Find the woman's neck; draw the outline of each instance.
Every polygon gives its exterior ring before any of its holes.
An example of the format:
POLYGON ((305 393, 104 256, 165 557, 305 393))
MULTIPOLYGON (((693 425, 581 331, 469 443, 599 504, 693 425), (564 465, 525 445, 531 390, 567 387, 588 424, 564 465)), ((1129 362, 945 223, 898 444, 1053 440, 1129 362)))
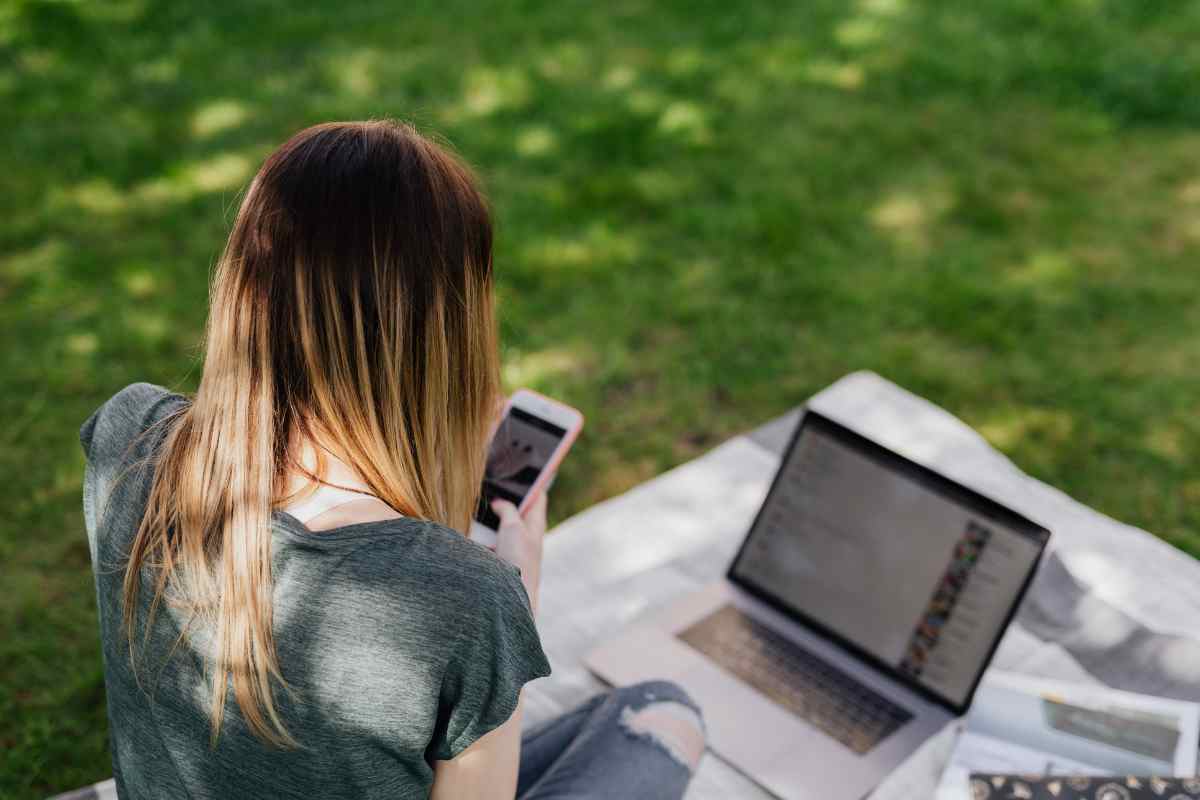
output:
POLYGON ((322 483, 364 492, 362 499, 339 504, 305 522, 306 527, 314 531, 327 530, 352 524, 398 518, 403 516, 373 494, 367 483, 353 467, 335 453, 334 449, 307 438, 302 438, 296 443, 294 451, 300 468, 293 466, 285 476, 285 496, 308 496, 309 491, 320 487, 313 487, 315 482, 309 475, 316 475, 322 483), (323 465, 318 463, 318 448, 320 455, 323 465))
POLYGON ((321 481, 338 486, 372 493, 369 485, 351 465, 337 456, 333 448, 322 445, 306 437, 302 437, 295 447, 296 458, 303 470, 292 467, 287 474, 285 484, 285 496, 304 490, 313 482, 309 475, 316 475, 321 481), (319 471, 318 448, 320 448, 320 454, 324 469, 319 471))

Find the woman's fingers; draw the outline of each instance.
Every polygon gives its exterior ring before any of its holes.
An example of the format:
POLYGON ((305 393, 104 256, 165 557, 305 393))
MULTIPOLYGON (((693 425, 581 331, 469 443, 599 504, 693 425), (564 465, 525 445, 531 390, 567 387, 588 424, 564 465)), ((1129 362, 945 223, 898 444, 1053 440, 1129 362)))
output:
POLYGON ((545 532, 548 498, 548 492, 544 490, 540 492, 526 511, 524 515, 526 522, 532 527, 536 526, 541 533, 545 532))
POLYGON ((495 554, 517 567, 520 571, 532 607, 536 611, 542 552, 542 544, 545 528, 545 514, 546 502, 544 494, 534 500, 523 517, 512 503, 501 500, 492 501, 491 507, 500 519, 495 554))
POLYGON ((491 504, 492 510, 497 514, 500 519, 500 525, 503 526, 521 523, 521 516, 515 505, 506 500, 500 499, 494 499, 491 504))

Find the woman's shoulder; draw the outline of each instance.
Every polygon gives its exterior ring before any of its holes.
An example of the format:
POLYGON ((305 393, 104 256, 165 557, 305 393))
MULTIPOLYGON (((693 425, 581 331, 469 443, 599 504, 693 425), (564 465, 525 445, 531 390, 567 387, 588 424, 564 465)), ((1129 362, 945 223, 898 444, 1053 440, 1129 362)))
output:
POLYGON ((126 386, 99 406, 82 424, 79 433, 80 442, 89 459, 122 454, 134 438, 188 402, 187 398, 158 385, 146 382, 138 382, 126 386))
POLYGON ((425 583, 431 589, 453 594, 504 589, 521 582, 520 571, 486 547, 470 539, 458 531, 432 521, 402 517, 355 526, 363 535, 353 562, 357 570, 401 572, 411 575, 425 583))
POLYGON ((305 538, 301 559, 319 559, 305 568, 283 572, 318 584, 309 586, 319 592, 288 590, 288 596, 317 598, 326 607, 322 617, 347 620, 370 619, 375 627, 368 634, 350 623, 337 636, 367 637, 378 646, 407 651, 416 646, 444 661, 452 650, 482 646, 475 638, 499 635, 537 639, 531 606, 518 569, 457 531, 432 522, 406 518, 396 519, 354 526, 333 533, 336 543, 320 532, 305 538))
POLYGON ((515 623, 533 615, 519 569, 454 529, 429 521, 410 518, 398 518, 304 536, 297 555, 305 560, 316 558, 327 566, 304 570, 304 575, 316 568, 323 588, 330 590, 329 595, 356 607, 366 601, 377 614, 387 616, 393 613, 412 622, 450 631, 478 627, 486 622, 480 618, 496 615, 515 623))

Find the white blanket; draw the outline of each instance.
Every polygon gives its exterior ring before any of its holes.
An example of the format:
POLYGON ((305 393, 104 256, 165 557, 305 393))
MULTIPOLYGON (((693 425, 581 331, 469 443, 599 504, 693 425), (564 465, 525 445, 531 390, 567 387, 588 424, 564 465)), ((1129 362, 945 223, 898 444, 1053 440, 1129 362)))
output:
MULTIPOLYGON (((808 406, 1046 525, 1053 533, 1051 548, 1016 620, 1004 637, 993 664, 1007 670, 1108 686, 1200 701, 1200 643, 1193 639, 1200 616, 1200 563, 1147 533, 1110 519, 1024 474, 957 418, 870 372, 849 375, 810 399, 808 406)), ((796 418, 795 413, 752 437, 737 437, 701 457, 564 521, 547 540, 539 627, 555 674, 528 686, 526 724, 531 725, 567 710, 604 687, 580 665, 583 653, 643 612, 722 575, 763 497, 779 460, 769 445, 781 446, 796 418)), ((930 798, 956 734, 952 725, 906 762, 872 796, 876 798, 930 798)), ((710 752, 705 756, 687 797, 695 800, 714 798, 766 798, 771 796, 710 752)))

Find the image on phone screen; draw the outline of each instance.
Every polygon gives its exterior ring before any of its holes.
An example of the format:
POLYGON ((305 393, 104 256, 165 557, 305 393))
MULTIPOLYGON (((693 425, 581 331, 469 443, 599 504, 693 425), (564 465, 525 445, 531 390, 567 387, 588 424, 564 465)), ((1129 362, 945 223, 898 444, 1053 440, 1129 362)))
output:
POLYGON ((519 507, 566 434, 567 430, 514 407, 509 410, 496 431, 488 455, 480 500, 475 519, 491 529, 498 529, 499 519, 490 506, 493 499, 499 498, 507 500, 519 507))

